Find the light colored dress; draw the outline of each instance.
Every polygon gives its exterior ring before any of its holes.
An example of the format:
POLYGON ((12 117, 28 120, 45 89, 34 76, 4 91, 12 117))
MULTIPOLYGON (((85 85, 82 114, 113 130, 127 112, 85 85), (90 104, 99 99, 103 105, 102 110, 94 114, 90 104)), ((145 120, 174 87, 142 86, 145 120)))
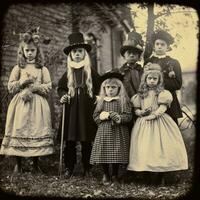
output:
MULTIPOLYGON (((188 162, 187 155, 183 139, 180 131, 177 125, 169 115, 165 113, 163 113, 154 119, 148 121, 143 117, 138 117, 138 118, 132 130, 131 136, 129 158, 129 163, 127 169, 135 171, 142 171, 163 172, 170 171, 183 170, 188 169, 188 162)), ((131 100, 135 108, 143 109, 151 107, 153 112, 162 104, 169 106, 172 101, 172 96, 170 92, 166 90, 161 92, 157 96, 154 90, 150 90, 147 97, 143 99, 137 94, 133 96, 131 100)))
POLYGON ((36 68, 34 64, 28 64, 24 69, 20 68, 16 65, 13 69, 10 76, 8 84, 8 88, 9 92, 15 94, 9 105, 7 113, 5 132, 1 147, 0 154, 12 155, 17 156, 28 157, 48 155, 53 153, 53 137, 51 120, 50 109, 46 97, 44 96, 48 94, 52 87, 49 71, 46 67, 36 68), (36 94, 31 92, 30 88, 20 89, 20 80, 24 79, 28 76, 31 76, 35 78, 34 84, 37 85, 38 90, 36 94), (25 101, 23 97, 29 97, 29 100, 25 101))

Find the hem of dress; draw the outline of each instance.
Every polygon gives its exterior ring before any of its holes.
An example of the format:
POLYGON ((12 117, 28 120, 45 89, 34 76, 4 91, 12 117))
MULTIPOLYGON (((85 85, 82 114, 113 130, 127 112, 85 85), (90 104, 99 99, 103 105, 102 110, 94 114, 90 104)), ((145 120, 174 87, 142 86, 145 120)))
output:
POLYGON ((32 153, 30 152, 28 153, 12 151, 14 152, 4 152, 0 151, 0 155, 11 156, 27 157, 32 157, 45 156, 53 154, 55 151, 53 150, 49 150, 44 152, 32 153))
POLYGON ((188 165, 187 167, 182 167, 178 168, 176 167, 168 169, 164 169, 156 168, 154 169, 144 168, 140 169, 142 168, 139 169, 137 168, 133 168, 127 167, 127 170, 132 171, 144 171, 157 172, 161 172, 174 171, 187 170, 188 169, 188 165))

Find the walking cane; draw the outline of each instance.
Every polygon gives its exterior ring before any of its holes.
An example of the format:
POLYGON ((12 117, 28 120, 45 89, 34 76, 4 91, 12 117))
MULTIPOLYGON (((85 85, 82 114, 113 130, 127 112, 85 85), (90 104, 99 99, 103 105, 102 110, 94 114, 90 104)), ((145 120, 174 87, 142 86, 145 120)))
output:
POLYGON ((62 125, 61 140, 60 155, 59 168, 59 173, 61 179, 62 171, 62 161, 63 149, 63 145, 64 131, 64 126, 65 112, 65 102, 63 105, 62 121, 62 125))

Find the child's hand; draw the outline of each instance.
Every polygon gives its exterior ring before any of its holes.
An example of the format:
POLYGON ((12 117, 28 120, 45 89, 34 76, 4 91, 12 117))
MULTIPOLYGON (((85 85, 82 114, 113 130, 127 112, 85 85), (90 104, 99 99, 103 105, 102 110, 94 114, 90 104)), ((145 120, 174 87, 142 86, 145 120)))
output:
POLYGON ((149 115, 144 117, 144 119, 148 121, 156 118, 156 115, 155 114, 151 114, 149 115))
POLYGON ((60 104, 61 102, 62 104, 68 102, 66 103, 70 103, 70 96, 67 94, 66 94, 62 96, 60 100, 60 104))
POLYGON ((141 111, 143 111, 142 116, 146 116, 150 115, 151 111, 152 111, 151 107, 149 108, 148 108, 144 110, 141 111))
POLYGON ((151 112, 151 108, 148 108, 144 110, 137 109, 135 112, 136 115, 141 117, 149 115, 151 112))
POLYGON ((32 78, 28 78, 26 79, 21 79, 20 82, 20 86, 23 88, 33 83, 34 83, 34 79, 32 78))
POLYGON ((174 71, 170 71, 168 74, 169 77, 171 78, 175 78, 175 72, 174 71))
POLYGON ((109 119, 110 115, 110 113, 105 111, 103 111, 101 112, 99 118, 100 116, 100 120, 105 120, 109 119))
POLYGON ((116 112, 111 112, 110 114, 110 118, 115 122, 118 124, 121 123, 121 119, 120 115, 116 112))

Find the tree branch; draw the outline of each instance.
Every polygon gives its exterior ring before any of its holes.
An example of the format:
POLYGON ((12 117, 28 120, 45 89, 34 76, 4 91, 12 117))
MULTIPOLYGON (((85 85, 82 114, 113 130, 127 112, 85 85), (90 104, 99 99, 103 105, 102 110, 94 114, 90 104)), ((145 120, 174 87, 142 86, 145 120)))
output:
MULTIPOLYGON (((169 13, 169 12, 161 12, 156 15, 154 15, 154 19, 156 19, 160 17, 169 13)), ((172 12, 171 11, 170 14, 183 13, 187 13, 196 12, 194 11, 176 11, 172 12)))

